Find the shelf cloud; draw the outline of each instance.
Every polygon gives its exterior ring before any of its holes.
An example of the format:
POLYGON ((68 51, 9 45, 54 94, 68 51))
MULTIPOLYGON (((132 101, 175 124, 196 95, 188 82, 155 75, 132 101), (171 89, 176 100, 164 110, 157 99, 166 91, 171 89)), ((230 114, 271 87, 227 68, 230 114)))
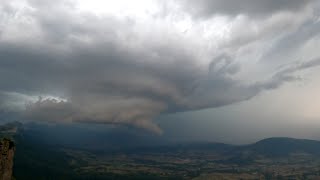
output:
MULTIPOLYGON (((319 5, 312 1, 245 1, 237 2, 215 0, 211 1, 202 0, 197 4, 193 1, 153 1, 152 8, 139 1, 135 1, 139 13, 127 10, 125 4, 118 6, 124 13, 116 14, 106 9, 106 13, 80 8, 81 1, 69 1, 65 0, 51 1, 28 0, 22 1, 14 0, 0 2, 0 108, 18 110, 29 120, 57 122, 82 122, 130 125, 161 134, 162 130, 152 120, 161 114, 219 107, 250 99, 265 90, 276 89, 284 83, 299 80, 297 73, 319 65, 320 61, 317 52, 306 50, 305 44, 318 35, 317 31, 306 33, 319 26, 319 15, 315 12, 319 5), (293 34, 297 39, 290 49, 283 46, 293 34), (283 56, 282 51, 289 52, 292 56, 283 56), (194 18, 201 15, 206 18, 194 18)), ((112 2, 106 1, 104 6, 115 6, 112 2)))

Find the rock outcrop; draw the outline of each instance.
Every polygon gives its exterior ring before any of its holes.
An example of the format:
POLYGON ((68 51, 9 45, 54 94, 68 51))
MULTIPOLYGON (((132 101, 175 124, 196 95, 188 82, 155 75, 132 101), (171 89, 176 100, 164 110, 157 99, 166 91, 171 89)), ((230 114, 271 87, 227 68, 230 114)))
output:
POLYGON ((0 142, 0 180, 11 180, 12 178, 12 173, 14 156, 15 148, 14 142, 9 139, 5 138, 3 138, 0 142))

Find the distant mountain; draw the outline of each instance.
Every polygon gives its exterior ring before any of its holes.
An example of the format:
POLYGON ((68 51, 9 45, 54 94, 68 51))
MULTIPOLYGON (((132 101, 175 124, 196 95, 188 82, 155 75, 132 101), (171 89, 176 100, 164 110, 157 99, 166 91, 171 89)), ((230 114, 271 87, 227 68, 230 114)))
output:
POLYGON ((0 135, 4 136, 16 134, 17 129, 20 129, 19 136, 22 136, 29 141, 40 144, 45 144, 49 146, 55 146, 84 149, 91 151, 112 151, 131 150, 135 149, 139 150, 178 151, 189 150, 208 151, 215 150, 213 151, 228 153, 241 153, 271 156, 279 156, 288 155, 291 153, 307 153, 315 155, 320 155, 320 141, 282 137, 276 137, 264 139, 253 144, 236 146, 222 143, 198 142, 173 142, 160 136, 149 134, 133 128, 128 127, 108 128, 99 126, 91 128, 87 128, 87 126, 58 125, 36 124, 37 123, 22 124, 18 122, 13 122, 0 126, 0 135))
POLYGON ((17 129, 18 128, 22 129, 19 134, 29 141, 38 144, 45 144, 48 146, 54 146, 81 149, 92 151, 110 152, 115 151, 136 151, 192 151, 214 151, 226 154, 243 155, 245 154, 249 156, 253 155, 274 156, 283 156, 295 153, 306 153, 316 155, 320 155, 320 141, 282 137, 276 137, 264 139, 253 144, 236 146, 222 143, 198 142, 173 142, 160 136, 149 134, 133 128, 128 127, 108 128, 99 126, 91 128, 87 128, 86 126, 58 125, 51 125, 31 123, 22 125, 20 122, 15 122, 0 126, 0 134, 14 134, 17 129))
POLYGON ((0 125, 0 138, 5 138, 14 139, 13 135, 14 136, 15 136, 18 130, 18 129, 22 128, 23 124, 19 122, 15 121, 14 122, 10 122, 3 125, 0 125))
POLYGON ((244 149, 252 152, 256 154, 264 155, 269 156, 285 156, 294 153, 306 153, 316 155, 320 155, 320 141, 313 140, 299 139, 290 138, 284 137, 273 137, 275 138, 270 138, 264 139, 253 144, 246 146, 244 149))
POLYGON ((23 126, 23 124, 17 121, 13 121, 15 122, 10 122, 2 125, 0 126, 0 130, 1 132, 6 131, 13 131, 11 130, 16 129, 23 126))

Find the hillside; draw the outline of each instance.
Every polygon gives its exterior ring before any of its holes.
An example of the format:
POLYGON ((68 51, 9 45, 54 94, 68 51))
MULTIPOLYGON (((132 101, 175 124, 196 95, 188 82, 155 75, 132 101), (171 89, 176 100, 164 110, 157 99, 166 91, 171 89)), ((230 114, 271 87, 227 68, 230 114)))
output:
POLYGON ((246 148, 257 154, 260 154, 270 156, 283 156, 288 155, 292 153, 306 153, 316 155, 320 155, 320 141, 301 139, 297 139, 284 137, 280 137, 276 138, 270 138, 264 139, 248 146, 246 148))
MULTIPOLYGON (((9 136, 13 137, 16 147, 14 162, 13 174, 16 179, 104 179, 190 179, 198 177, 204 179, 211 177, 218 177, 227 175, 230 177, 245 177, 258 178, 261 176, 268 176, 297 177, 303 175, 307 177, 313 177, 320 173, 318 165, 320 162, 320 142, 314 140, 296 139, 284 137, 264 139, 253 144, 237 146, 220 143, 169 143, 164 145, 155 143, 149 146, 144 143, 132 145, 128 144, 120 146, 121 142, 116 141, 118 132, 91 134, 87 136, 82 135, 87 143, 92 140, 91 144, 85 143, 79 143, 75 144, 71 142, 75 137, 70 137, 63 139, 62 134, 54 135, 55 127, 48 127, 28 125, 23 125, 17 122, 0 126, 2 136, 9 136), (99 135, 105 135, 106 136, 99 137, 98 141, 94 139, 99 135), (113 140, 109 141, 111 133, 113 140), (103 143, 103 146, 99 145, 94 143, 103 143), (115 145, 116 148, 107 149, 115 145), (91 145, 94 147, 87 147, 91 145)), ((125 133, 118 136, 126 142, 130 141, 130 137, 136 142, 142 142, 145 138, 138 140, 138 136, 131 136, 125 133)), ((60 131, 64 131, 65 136, 70 127, 60 131)), ((79 133, 87 132, 82 129, 79 133)), ((73 132, 78 130, 73 128, 73 132)), ((149 143, 151 139, 147 139, 149 143)))

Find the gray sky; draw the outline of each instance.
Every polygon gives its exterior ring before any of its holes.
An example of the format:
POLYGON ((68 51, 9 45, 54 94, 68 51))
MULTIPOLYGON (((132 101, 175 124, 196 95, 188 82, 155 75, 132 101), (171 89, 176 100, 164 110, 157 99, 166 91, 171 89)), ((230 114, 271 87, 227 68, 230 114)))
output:
POLYGON ((170 1, 156 0, 118 1, 98 0, 12 0, 0 2, 0 104, 1 112, 12 111, 21 115, 28 120, 66 123, 77 122, 129 125, 156 133, 190 139, 210 139, 213 135, 217 140, 247 142, 259 137, 274 136, 289 136, 319 138, 311 129, 318 125, 320 98, 318 94, 320 85, 319 70, 320 61, 319 46, 320 14, 318 1, 306 0, 246 0, 242 1, 216 0, 178 0, 170 1))

